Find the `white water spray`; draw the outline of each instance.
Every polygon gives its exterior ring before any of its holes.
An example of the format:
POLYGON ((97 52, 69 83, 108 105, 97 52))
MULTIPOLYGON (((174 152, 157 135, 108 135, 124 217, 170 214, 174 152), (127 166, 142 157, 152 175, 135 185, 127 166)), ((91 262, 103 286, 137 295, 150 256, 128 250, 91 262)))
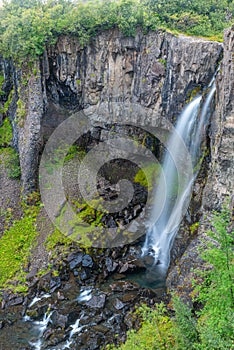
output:
POLYGON ((77 301, 81 302, 88 301, 92 298, 92 289, 83 289, 85 290, 81 290, 81 292, 77 299, 77 301))
POLYGON ((38 328, 39 336, 37 341, 35 342, 30 342, 30 345, 34 347, 35 350, 41 350, 42 343, 42 339, 44 332, 46 329, 48 325, 51 321, 51 317, 53 313, 54 312, 50 312, 47 316, 46 312, 45 314, 42 321, 35 321, 34 324, 38 328))
POLYGON ((188 207, 193 183, 198 171, 197 166, 201 157, 202 152, 201 147, 209 120, 210 112, 210 105, 216 90, 215 85, 215 78, 213 78, 209 86, 209 91, 205 99, 204 103, 202 103, 202 96, 198 96, 187 105, 178 119, 175 129, 169 138, 167 150, 164 159, 160 179, 155 194, 152 216, 156 214, 157 220, 149 229, 146 235, 146 239, 142 251, 142 255, 152 255, 157 266, 161 274, 166 274, 170 261, 170 251, 175 237, 177 233, 186 208, 188 207), (184 143, 190 155, 190 159, 182 159, 186 155, 181 154, 180 142, 184 143), (178 179, 178 172, 177 170, 178 164, 184 166, 183 178, 178 179), (163 209, 161 204, 162 198, 165 198, 163 209), (188 171, 188 167, 192 167, 193 171, 188 171))
POLYGON ((38 302, 45 298, 48 298, 52 296, 49 294, 45 294, 40 297, 34 297, 34 298, 30 304, 29 305, 29 309, 31 307, 38 302))

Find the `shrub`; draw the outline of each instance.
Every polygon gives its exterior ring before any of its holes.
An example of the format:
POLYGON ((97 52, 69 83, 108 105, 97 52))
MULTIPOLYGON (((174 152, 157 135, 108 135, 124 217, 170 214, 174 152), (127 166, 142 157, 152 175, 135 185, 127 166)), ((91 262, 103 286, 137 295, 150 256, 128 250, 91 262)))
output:
POLYGON ((31 59, 44 53, 45 45, 55 43, 60 35, 69 34, 74 35, 79 38, 81 45, 85 45, 89 40, 101 30, 118 27, 126 36, 135 35, 137 27, 141 27, 145 32, 162 28, 167 28, 171 30, 179 30, 191 35, 215 36, 219 39, 222 34, 223 29, 231 25, 234 13, 234 2, 227 0, 212 0, 208 1, 200 0, 191 1, 177 0, 116 0, 112 1, 106 0, 90 0, 85 2, 68 0, 24 1, 12 0, 4 2, 4 4, 0 9, 0 51, 6 57, 12 57, 17 61, 23 62, 28 55, 31 59))

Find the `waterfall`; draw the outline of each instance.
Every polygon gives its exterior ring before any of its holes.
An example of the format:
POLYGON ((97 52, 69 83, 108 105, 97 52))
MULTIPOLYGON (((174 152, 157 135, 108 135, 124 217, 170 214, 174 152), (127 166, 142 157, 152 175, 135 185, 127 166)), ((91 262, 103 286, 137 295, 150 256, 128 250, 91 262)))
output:
POLYGON ((142 255, 149 255, 154 257, 155 264, 160 274, 165 275, 167 271, 170 261, 170 251, 175 237, 178 231, 187 204, 190 199, 193 183, 196 177, 202 153, 202 142, 205 136, 210 114, 210 105, 216 90, 215 83, 215 75, 211 81, 208 87, 206 96, 203 103, 203 96, 197 96, 186 106, 179 117, 174 130, 169 138, 168 145, 163 161, 162 170, 158 185, 155 192, 155 199, 153 205, 152 215, 158 218, 155 223, 151 224, 148 229, 145 242, 142 248, 142 255), (188 151, 190 156, 190 164, 192 171, 188 171, 187 166, 188 160, 184 160, 184 165, 183 178, 178 179, 177 164, 183 165, 183 155, 181 149, 181 141, 188 151), (164 205, 160 204, 164 198, 164 205))

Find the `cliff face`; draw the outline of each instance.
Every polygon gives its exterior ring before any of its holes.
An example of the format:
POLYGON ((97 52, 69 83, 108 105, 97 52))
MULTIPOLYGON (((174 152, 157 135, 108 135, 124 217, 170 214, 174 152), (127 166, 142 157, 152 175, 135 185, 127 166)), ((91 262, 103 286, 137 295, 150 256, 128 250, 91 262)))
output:
MULTIPOLYGON (((209 83, 216 69, 222 53, 222 44, 181 36, 177 37, 165 32, 155 32, 144 35, 139 31, 135 38, 125 38, 117 31, 113 30, 102 33, 92 40, 91 44, 83 48, 75 38, 61 37, 56 45, 47 49, 42 60, 35 63, 31 69, 25 69, 10 76, 8 84, 14 86, 14 106, 11 116, 14 127, 15 143, 19 150, 22 173, 22 186, 25 193, 32 190, 36 187, 38 157, 39 151, 44 141, 59 124, 63 120, 67 118, 69 111, 84 109, 90 117, 94 125, 98 120, 103 130, 110 119, 109 111, 112 105, 117 103, 125 105, 129 102, 139 105, 144 109, 140 125, 154 125, 157 119, 166 118, 171 121, 175 120, 186 101, 194 93, 200 90, 209 83)), ((135 123, 139 121, 133 112, 129 121, 135 123)), ((4 73, 9 75, 9 69, 4 73)), ((126 120, 120 120, 123 124, 126 120)))
POLYGON ((170 272, 167 279, 168 290, 179 289, 182 295, 187 299, 192 289, 191 281, 194 279, 194 270, 197 268, 201 269, 203 263, 198 254, 199 250, 207 239, 206 232, 210 225, 209 219, 211 210, 219 210, 226 199, 231 200, 230 205, 230 210, 232 210, 233 200, 234 178, 234 161, 233 156, 234 134, 234 64, 233 56, 234 50, 234 33, 233 28, 225 31, 224 40, 224 48, 223 59, 220 67, 220 71, 216 79, 217 85, 216 104, 214 112, 211 119, 210 136, 210 161, 208 165, 208 175, 202 196, 202 208, 203 216, 200 220, 200 224, 196 238, 190 243, 177 266, 173 267, 170 272))
POLYGON ((209 174, 203 197, 203 202, 204 208, 208 210, 220 208, 221 203, 224 201, 225 197, 232 195, 234 186, 234 160, 233 156, 234 134, 234 52, 234 26, 230 29, 225 31, 224 40, 224 54, 220 69, 220 72, 217 78, 217 87, 216 108, 211 121, 210 137, 211 141, 211 158, 209 174))

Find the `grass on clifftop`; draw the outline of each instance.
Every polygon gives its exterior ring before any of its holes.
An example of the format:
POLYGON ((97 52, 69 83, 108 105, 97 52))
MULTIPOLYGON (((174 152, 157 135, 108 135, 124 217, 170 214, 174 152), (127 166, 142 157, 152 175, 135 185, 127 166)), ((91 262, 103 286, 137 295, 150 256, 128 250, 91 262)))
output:
POLYGON ((48 0, 44 1, 26 0, 12 0, 4 2, 0 10, 0 54, 6 57, 12 57, 17 61, 23 62, 28 55, 32 58, 43 54, 46 45, 55 43, 60 35, 71 35, 79 38, 80 43, 83 47, 93 37, 101 31, 117 27, 125 36, 134 36, 140 27, 146 34, 149 30, 167 29, 173 32, 220 40, 223 36, 223 30, 231 26, 234 16, 234 0, 196 0, 190 1, 176 0, 89 0, 84 2, 80 0, 48 0))

